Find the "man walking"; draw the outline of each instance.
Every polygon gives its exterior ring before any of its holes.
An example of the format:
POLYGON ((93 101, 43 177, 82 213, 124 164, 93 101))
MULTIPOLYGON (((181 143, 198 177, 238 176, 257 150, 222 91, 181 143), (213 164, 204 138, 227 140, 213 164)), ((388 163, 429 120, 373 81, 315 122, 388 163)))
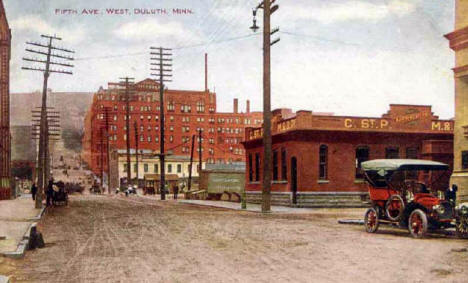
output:
POLYGON ((174 188, 173 186, 174 200, 177 200, 179 189, 179 185, 177 184, 175 184, 174 188))
POLYGON ((49 181, 46 193, 46 206, 50 206, 52 203, 52 196, 54 192, 53 189, 53 179, 49 180, 49 181))
POLYGON ((37 191, 37 187, 35 183, 33 183, 31 187, 31 189, 32 199, 35 200, 36 195, 37 191))

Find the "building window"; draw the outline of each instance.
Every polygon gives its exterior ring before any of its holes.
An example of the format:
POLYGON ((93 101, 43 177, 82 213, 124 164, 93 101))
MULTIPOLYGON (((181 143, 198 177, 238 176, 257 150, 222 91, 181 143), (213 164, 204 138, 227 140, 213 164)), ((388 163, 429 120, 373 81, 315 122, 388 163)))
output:
POLYGON ((144 164, 144 172, 147 173, 148 171, 148 164, 144 164))
POLYGON ((282 180, 287 180, 287 163, 286 154, 286 150, 283 148, 281 151, 281 174, 282 180))
POLYGON ((154 173, 158 173, 159 170, 158 165, 159 164, 154 164, 154 168, 153 169, 154 173))
POLYGON ((273 175, 272 177, 274 181, 278 180, 278 151, 274 150, 276 151, 273 151, 273 175))
POLYGON ((257 181, 257 183, 260 179, 260 155, 261 154, 257 153, 255 155, 255 181, 257 181))
POLYGON ((398 159, 399 157, 399 148, 397 147, 387 147, 385 150, 385 158, 388 159, 398 159))
POLYGON ((174 102, 170 101, 167 106, 167 110, 170 111, 174 111, 174 102))
POLYGON ((249 170, 249 182, 252 182, 253 180, 253 165, 252 154, 249 154, 248 158, 249 170))
POLYGON ((126 172, 127 172, 128 164, 126 163, 122 165, 125 165, 123 167, 123 171, 126 172))
POLYGON ((197 111, 197 112, 202 113, 205 111, 204 108, 204 102, 202 101, 198 101, 196 105, 197 111))
POLYGON ((321 145, 319 149, 319 179, 325 180, 327 179, 328 169, 327 171, 328 153, 328 147, 325 145, 321 145))
POLYGON ((182 165, 181 164, 177 164, 177 173, 181 173, 182 171, 182 165))
MULTIPOLYGON (((413 147, 407 147, 406 150, 406 158, 411 159, 417 159, 418 157, 418 152, 417 148, 413 147)), ((406 171, 405 174, 405 178, 408 179, 418 179, 418 171, 406 171)))
POLYGON ((462 158, 461 157, 462 164, 462 168, 463 170, 468 169, 468 151, 463 151, 461 152, 462 158))
POLYGON ((168 164, 167 170, 168 168, 168 173, 172 173, 172 164, 168 164))
POLYGON ((369 160, 369 148, 366 146, 356 147, 356 152, 355 167, 356 165, 355 178, 357 179, 361 179, 364 177, 361 168, 361 163, 365 161, 369 160))
POLYGON ((406 158, 411 159, 417 159, 418 157, 418 152, 417 148, 413 147, 409 147, 407 148, 406 149, 406 158))

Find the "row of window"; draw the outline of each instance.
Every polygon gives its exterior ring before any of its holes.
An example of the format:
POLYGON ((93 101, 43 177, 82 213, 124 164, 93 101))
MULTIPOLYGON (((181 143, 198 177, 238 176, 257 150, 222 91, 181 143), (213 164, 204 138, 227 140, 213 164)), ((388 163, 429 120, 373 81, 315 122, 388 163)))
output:
MULTIPOLYGON (((287 166, 286 151, 283 147, 282 149, 273 151, 273 156, 272 181, 287 180, 287 166)), ((328 146, 323 144, 319 146, 318 159, 318 175, 320 180, 328 180, 328 164, 329 166, 328 157, 328 146)), ((365 161, 369 160, 369 153, 370 151, 368 146, 358 146, 355 151, 355 179, 363 179, 363 174, 361 168, 361 163, 365 161)), ((248 155, 249 177, 249 182, 259 181, 260 177, 260 170, 261 158, 260 153, 251 154, 248 155)), ((385 159, 396 159, 400 158, 400 152, 398 147, 387 147, 385 150, 385 159)), ((418 159, 418 149, 414 147, 406 147, 406 158, 411 159, 418 159)), ((465 169, 468 169, 468 151, 466 151, 462 158, 466 165, 465 169)))
MULTIPOLYGON (((287 180, 287 164, 286 149, 282 148, 279 150, 273 150, 273 172, 272 177, 273 181, 283 180, 287 180)), ((250 153, 248 157, 249 175, 249 181, 252 182, 254 181, 257 182, 260 180, 261 157, 259 152, 254 154, 250 153)))
MULTIPOLYGON (((167 164, 166 167, 166 172, 169 173, 173 173, 174 169, 175 171, 175 173, 182 173, 182 164, 176 164, 175 168, 174 168, 173 164, 167 164)), ((152 172, 155 173, 159 174, 159 164, 153 164, 152 172)), ((149 164, 145 163, 143 163, 143 169, 145 173, 149 173, 150 168, 149 164)), ((127 163, 123 163, 124 167, 123 168, 124 172, 127 172, 128 165, 127 163)), ((135 162, 133 165, 133 172, 137 172, 137 165, 135 162)), ((187 165, 187 169, 189 172, 190 168, 189 165, 187 165)))
MULTIPOLYGON (((361 163, 370 159, 369 154, 370 150, 368 146, 360 146, 355 149, 355 179, 361 179, 364 177, 361 168, 361 163)), ((321 145, 319 148, 319 179, 324 180, 328 179, 328 145, 321 145)), ((396 159, 400 158, 400 152, 399 147, 386 147, 385 150, 385 159, 396 159)), ((406 158, 413 159, 418 159, 418 149, 414 147, 406 147, 406 158)))

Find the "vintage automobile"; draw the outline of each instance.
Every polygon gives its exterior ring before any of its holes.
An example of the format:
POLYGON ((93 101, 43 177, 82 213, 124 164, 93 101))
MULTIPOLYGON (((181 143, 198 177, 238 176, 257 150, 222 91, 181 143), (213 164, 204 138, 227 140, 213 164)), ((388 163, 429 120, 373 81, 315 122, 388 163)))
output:
POLYGON ((360 163, 369 187, 369 195, 372 207, 367 210, 364 217, 365 230, 370 233, 376 232, 380 224, 389 224, 408 229, 413 238, 424 238, 428 232, 437 231, 455 227, 457 236, 464 238, 468 238, 468 203, 463 203, 456 206, 456 184, 448 189, 449 166, 444 163, 426 160, 408 159, 378 159, 360 163), (424 179, 432 184, 425 184, 424 179))

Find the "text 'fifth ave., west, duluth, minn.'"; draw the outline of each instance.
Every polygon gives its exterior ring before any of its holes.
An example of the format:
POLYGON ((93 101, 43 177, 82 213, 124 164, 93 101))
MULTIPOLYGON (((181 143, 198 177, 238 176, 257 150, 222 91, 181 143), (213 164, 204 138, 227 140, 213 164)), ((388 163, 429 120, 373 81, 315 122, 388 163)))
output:
POLYGON ((182 8, 107 8, 103 9, 87 8, 82 9, 54 9, 54 14, 57 15, 113 15, 117 16, 134 15, 190 15, 195 13, 192 9, 182 8))

